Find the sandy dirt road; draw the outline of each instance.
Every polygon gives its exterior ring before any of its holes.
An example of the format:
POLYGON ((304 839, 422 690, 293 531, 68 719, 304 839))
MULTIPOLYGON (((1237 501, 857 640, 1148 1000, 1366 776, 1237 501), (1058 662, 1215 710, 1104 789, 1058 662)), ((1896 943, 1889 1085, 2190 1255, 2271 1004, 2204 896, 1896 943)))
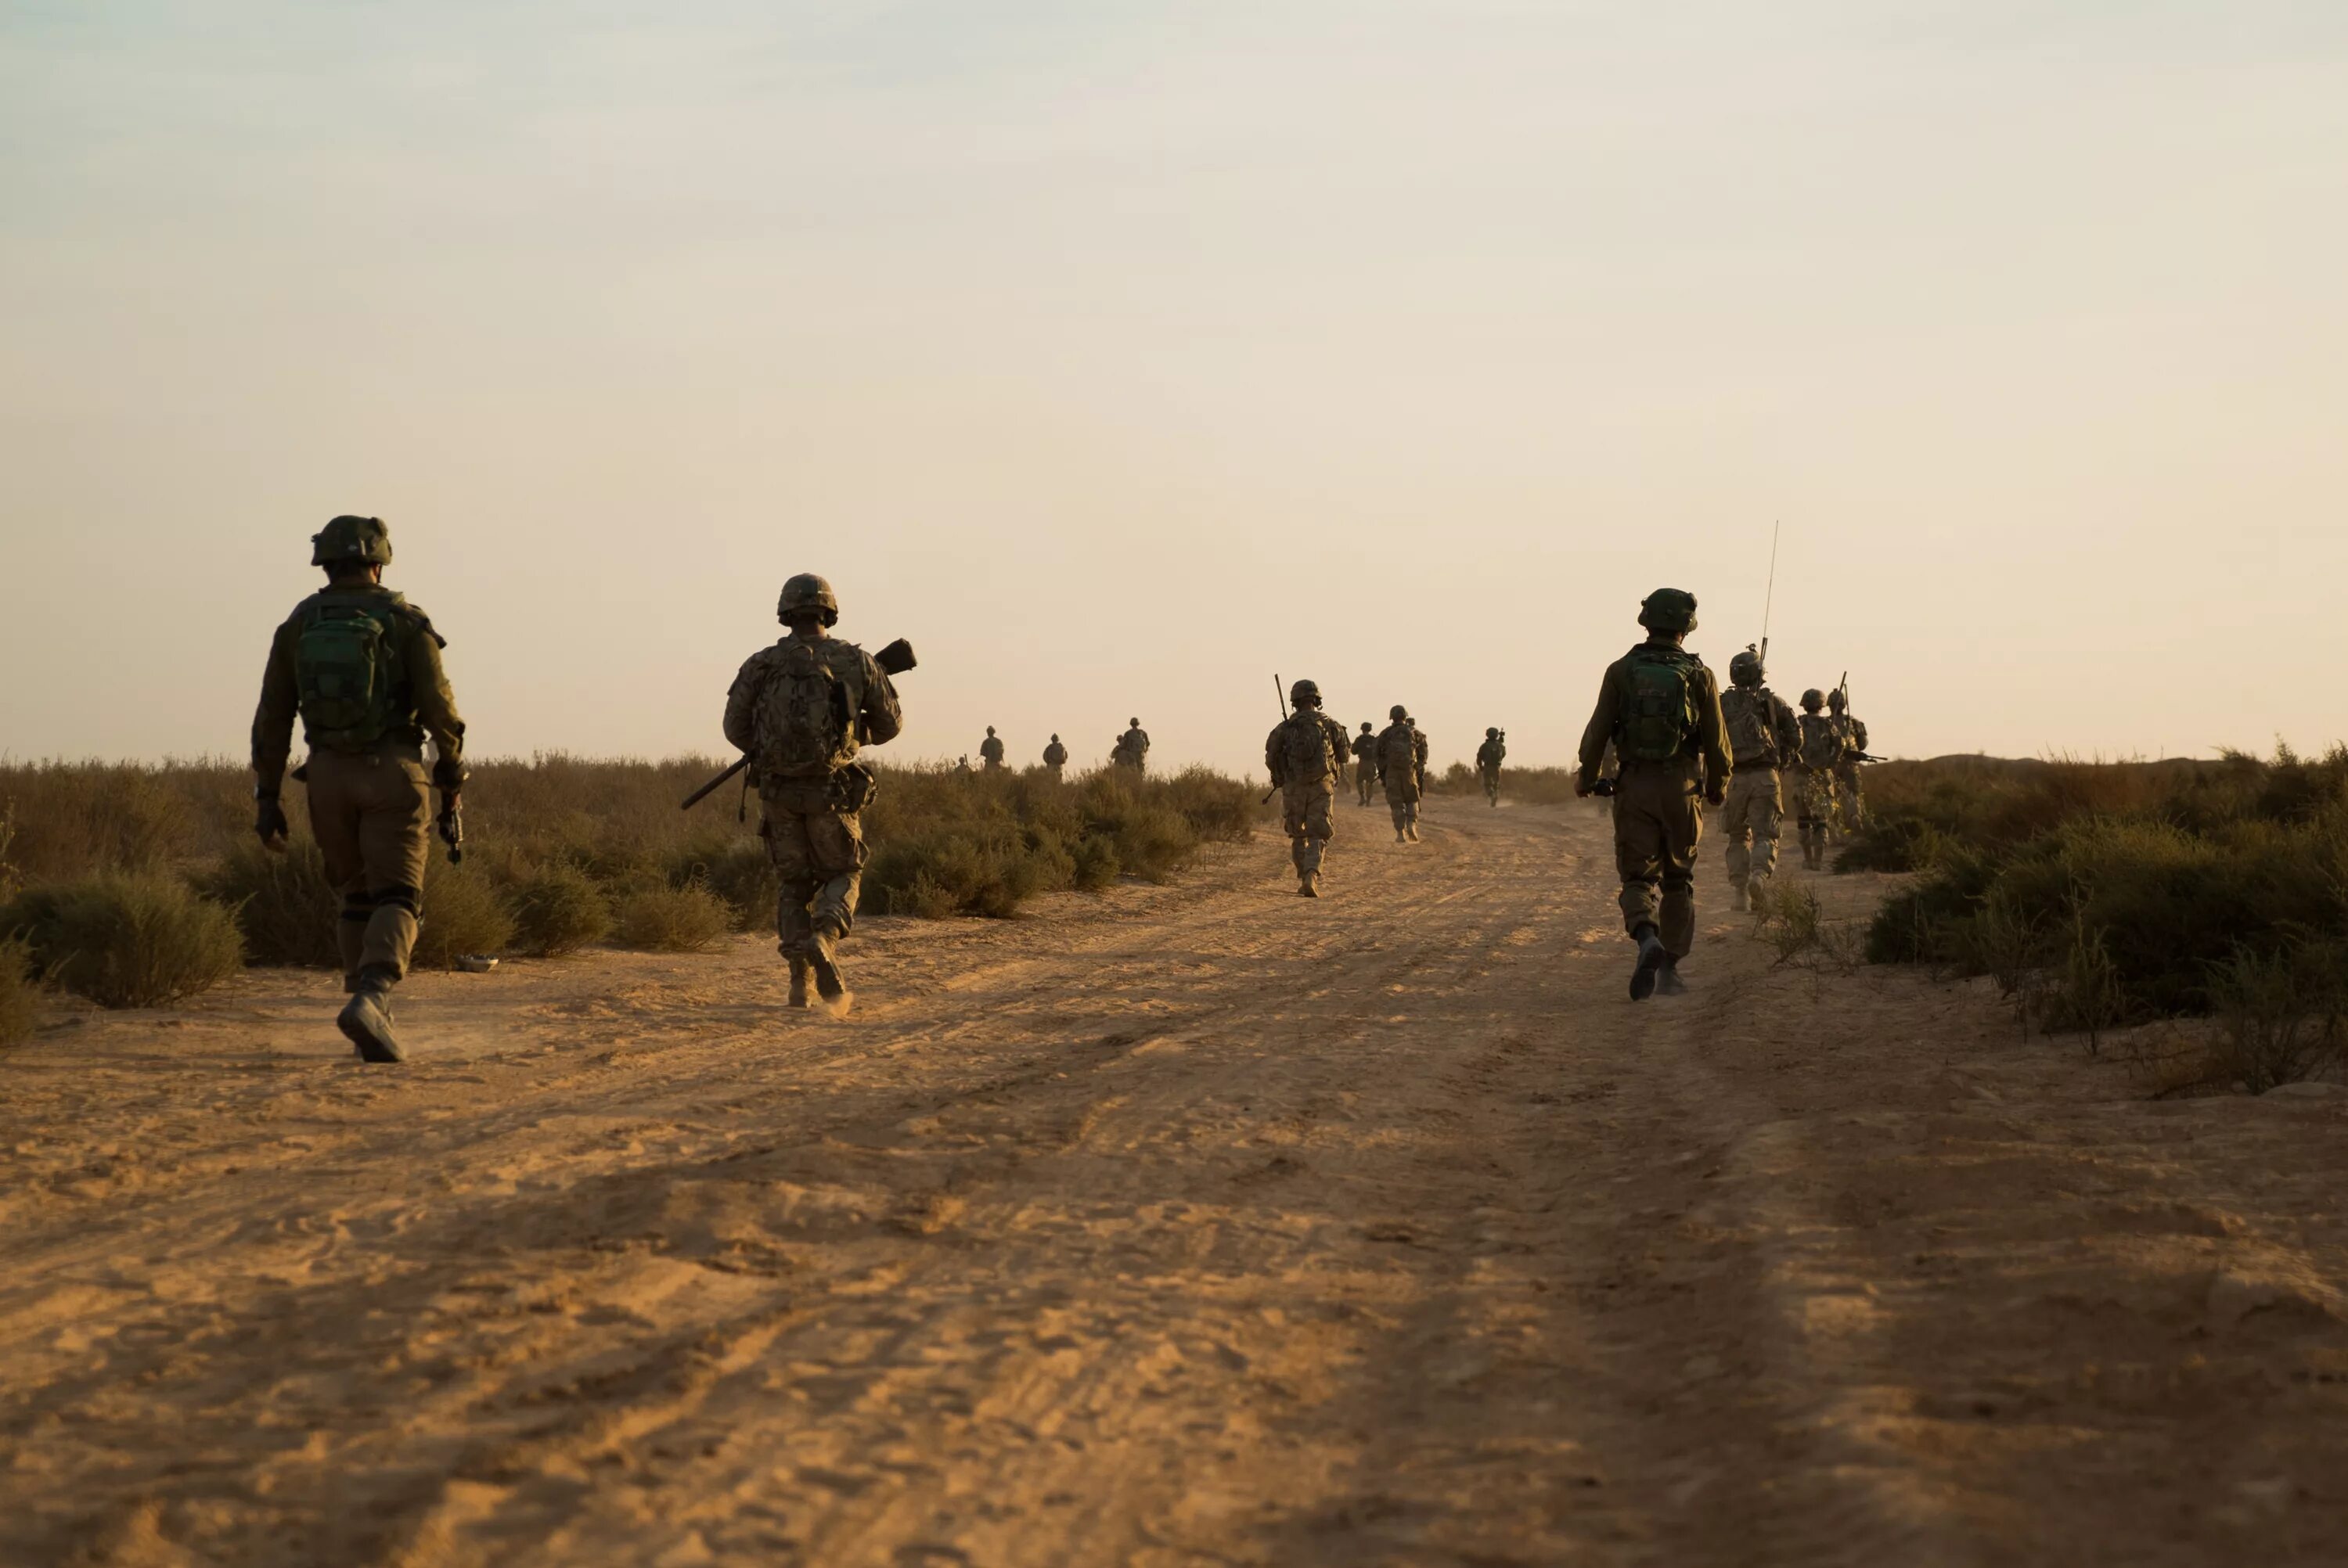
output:
MULTIPOLYGON (((1020 923, 871 923, 850 948, 863 1000, 849 1021, 786 1018, 770 947, 683 959, 620 955, 416 980, 402 996, 417 1062, 363 1071, 331 1033, 324 978, 259 972, 180 1013, 115 1015, 51 1030, 0 1065, 0 1563, 114 1564, 2157 1563, 2348 1560, 2348 1100, 2320 1092, 2156 1103, 2073 1042, 2023 1042, 1992 997, 1902 974, 1789 970, 1711 900, 1687 997, 1630 1005, 1603 823, 1585 809, 1488 808, 1437 800, 1425 845, 1393 846, 1378 811, 1343 806, 1328 897, 1295 899, 1277 837, 1216 852, 1179 886, 1058 900, 1020 923)), ((1811 878, 1844 911, 1870 899, 1862 880, 1811 878)))

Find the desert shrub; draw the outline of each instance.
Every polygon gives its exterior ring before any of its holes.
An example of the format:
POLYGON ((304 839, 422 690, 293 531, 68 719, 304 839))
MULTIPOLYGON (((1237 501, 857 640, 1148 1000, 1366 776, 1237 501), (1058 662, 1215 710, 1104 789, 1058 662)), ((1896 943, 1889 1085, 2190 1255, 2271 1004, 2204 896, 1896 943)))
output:
POLYGON ((726 904, 733 929, 746 931, 769 927, 774 920, 780 885, 764 841, 755 838, 699 840, 672 856, 667 870, 670 881, 678 884, 698 882, 726 904))
POLYGON ((471 955, 496 955, 507 949, 516 938, 516 917, 502 901, 488 873, 468 862, 453 866, 438 853, 428 861, 422 901, 422 914, 411 962, 417 968, 451 968, 460 958, 471 955))
POLYGON ((2323 942, 2267 954, 2242 945, 2210 968, 2208 984, 2219 1028, 2210 1060, 2213 1078, 2239 1083, 2253 1093, 2333 1072, 2342 1061, 2347 998, 2343 998, 2343 965, 2348 965, 2348 948, 2323 942))
POLYGON ((1081 839, 1071 853, 1071 885, 1078 891, 1096 892, 1115 884, 1122 873, 1122 865, 1114 844, 1105 838, 1089 837, 1081 839))
POLYGON ((156 1006, 201 992, 233 974, 243 963, 242 941, 232 915, 175 877, 159 874, 108 873, 77 882, 31 886, 0 909, 0 933, 20 936, 45 973, 60 985, 109 1008, 156 1006))
POLYGON ((30 1036, 36 1021, 39 995, 30 947, 21 940, 0 939, 0 1046, 12 1045, 30 1036))
POLYGON ((733 927, 733 913, 726 903, 697 882, 680 886, 658 886, 642 888, 627 896, 619 905, 613 934, 620 946, 644 950, 664 952, 701 952, 715 947, 733 927))
POLYGON ((323 856, 314 841, 296 837, 282 854, 270 852, 251 838, 238 844, 215 866, 197 876, 197 884, 206 896, 232 909, 243 938, 247 961, 254 964, 338 968, 341 963, 335 930, 340 907, 340 897, 327 883, 323 856))
POLYGON ((516 948, 537 957, 562 957, 603 938, 612 929, 613 918, 610 898, 588 874, 575 866, 557 863, 523 875, 508 891, 514 922, 516 948))

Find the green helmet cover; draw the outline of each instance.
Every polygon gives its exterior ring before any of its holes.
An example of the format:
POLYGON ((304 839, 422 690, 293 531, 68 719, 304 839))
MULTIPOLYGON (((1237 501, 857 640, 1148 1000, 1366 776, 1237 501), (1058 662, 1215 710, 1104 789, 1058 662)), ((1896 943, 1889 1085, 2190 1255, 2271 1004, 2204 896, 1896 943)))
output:
POLYGON ((1697 601, 1694 596, 1681 589, 1663 588, 1656 590, 1643 601, 1638 622, 1651 630, 1685 634, 1695 630, 1697 601))
POLYGON ((1292 703, 1300 706, 1308 705, 1318 707, 1322 702, 1322 695, 1316 682, 1308 679, 1303 679, 1292 683, 1290 695, 1292 703))
POLYGON ((1811 689, 1805 692, 1801 699, 1801 704, 1805 711, 1814 712, 1822 708, 1826 702, 1825 694, 1818 689, 1811 689))
POLYGON ((837 623, 839 612, 837 598, 827 580, 817 574, 804 573, 792 576, 783 586, 778 600, 778 619, 787 622, 794 614, 811 610, 820 610, 827 626, 837 623))
POLYGON ((1765 677, 1765 669, 1757 650, 1751 644, 1746 649, 1732 657, 1728 667, 1733 684, 1741 687, 1760 685, 1765 677))
POLYGON ((313 565, 324 567, 352 561, 387 565, 393 559, 387 528, 379 518, 343 514, 331 519, 313 538, 313 565))

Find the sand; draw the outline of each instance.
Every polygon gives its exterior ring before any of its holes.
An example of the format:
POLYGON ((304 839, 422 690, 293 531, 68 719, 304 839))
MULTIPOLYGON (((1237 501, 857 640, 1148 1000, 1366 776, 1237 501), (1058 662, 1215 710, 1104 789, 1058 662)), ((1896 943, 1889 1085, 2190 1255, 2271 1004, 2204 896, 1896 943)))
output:
MULTIPOLYGON (((1051 899, 1020 922, 869 922, 849 948, 860 1006, 847 1021, 784 1013, 782 966, 754 938, 702 958, 611 954, 414 979, 400 997, 412 1064, 363 1069, 331 1030, 331 979, 258 970, 180 1011, 68 1015, 0 1065, 0 1563, 126 1564, 2188 1563, 2348 1561, 2348 1100, 2333 1090, 2150 1102, 2128 1070, 2069 1040, 2024 1040, 1993 993, 1906 972, 1782 967, 1721 898, 1714 847, 1689 996, 1631 1005, 1603 821, 1584 807, 1488 809, 1478 798, 1433 802, 1424 845, 1393 845, 1381 811, 1343 803, 1325 897, 1298 900, 1276 837, 1215 851, 1177 886, 1051 899)), ((1881 894, 1872 879, 1800 877, 1848 917, 1881 894)))

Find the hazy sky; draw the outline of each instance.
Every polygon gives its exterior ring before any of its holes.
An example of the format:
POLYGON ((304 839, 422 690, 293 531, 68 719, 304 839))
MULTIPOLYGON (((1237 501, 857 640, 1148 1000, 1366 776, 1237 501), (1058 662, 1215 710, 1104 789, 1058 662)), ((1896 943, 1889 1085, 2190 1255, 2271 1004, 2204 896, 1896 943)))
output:
POLYGON ((1771 518, 1785 519, 1771 676, 1788 696, 1849 671, 1879 751, 2137 753, 2348 736, 2348 7, 2334 0, 1799 0, 1691 3, 796 4, 15 4, 0 26, 0 742, 8 757, 241 753, 269 630, 314 583, 307 537, 339 510, 384 516, 399 555, 389 579, 433 613, 481 753, 716 751, 722 693, 795 569, 831 576, 852 638, 915 641, 905 752, 955 755, 996 723, 1021 760, 1057 729, 1081 761, 1138 712, 1163 758, 1260 766, 1274 674, 1316 677, 1349 725, 1410 703, 1447 760, 1498 723, 1522 762, 1564 761, 1649 589, 1691 589, 1715 667, 1759 632, 1771 518))

